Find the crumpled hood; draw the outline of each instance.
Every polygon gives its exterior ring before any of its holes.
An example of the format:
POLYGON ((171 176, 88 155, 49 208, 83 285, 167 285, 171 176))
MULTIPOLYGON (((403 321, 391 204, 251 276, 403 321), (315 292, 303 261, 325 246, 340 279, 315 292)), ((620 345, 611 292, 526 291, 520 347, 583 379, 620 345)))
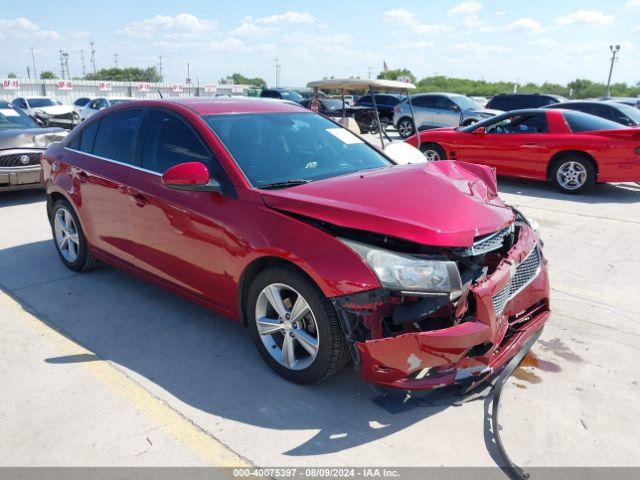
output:
POLYGON ((31 109, 36 112, 39 111, 43 112, 49 115, 55 116, 62 115, 70 113, 74 111, 73 107, 69 105, 53 105, 55 106, 35 107, 31 109))
POLYGON ((0 130, 0 149, 25 148, 42 148, 42 144, 36 145, 34 141, 34 137, 43 135, 47 135, 47 139, 49 143, 60 141, 66 136, 68 132, 61 128, 36 128, 20 129, 0 130))
POLYGON ((263 203, 272 208, 324 221, 337 226, 373 232, 432 246, 467 247, 472 245, 474 237, 497 231, 514 220, 514 212, 497 197, 495 174, 489 167, 461 162, 442 161, 429 163, 397 166, 326 179, 282 190, 263 191, 263 203))

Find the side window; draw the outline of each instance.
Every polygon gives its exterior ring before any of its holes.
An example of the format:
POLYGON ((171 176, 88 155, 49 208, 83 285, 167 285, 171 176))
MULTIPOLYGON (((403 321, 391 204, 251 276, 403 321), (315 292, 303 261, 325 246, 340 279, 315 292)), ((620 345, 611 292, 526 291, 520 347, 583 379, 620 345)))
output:
POLYGON ((412 102, 415 106, 425 108, 435 108, 436 102, 435 97, 431 96, 421 96, 417 97, 413 97, 412 102))
POLYGON ((280 98, 280 94, 278 92, 266 90, 267 91, 263 91, 261 95, 262 97, 271 98, 280 98))
POLYGON ((547 126, 546 115, 542 114, 543 115, 518 115, 505 118, 485 128, 485 132, 491 134, 524 134, 547 133, 547 126))
POLYGON ((105 99, 100 99, 98 102, 97 108, 100 109, 102 109, 108 107, 109 105, 108 101, 105 99))
POLYGON ((357 103, 364 104, 368 103, 372 103, 372 99, 371 95, 364 95, 357 100, 357 103))
POLYGON ((93 154, 109 159, 129 164, 135 164, 135 152, 136 142, 141 125, 142 113, 141 109, 132 109, 115 112, 102 118, 99 124, 94 143, 93 154))
POLYGON ((201 162, 210 167, 210 155, 200 140, 187 124, 183 120, 172 114, 161 110, 154 110, 150 115, 148 131, 145 139, 143 151, 143 167, 154 172, 163 173, 171 167, 181 163, 190 162, 201 162))
POLYGON ((436 109, 445 110, 451 110, 452 108, 455 104, 449 99, 445 97, 441 96, 437 96, 436 98, 435 96, 435 107, 436 109))
POLYGON ((83 129, 80 134, 79 150, 86 153, 93 153, 93 148, 97 130, 99 122, 93 122, 83 129))

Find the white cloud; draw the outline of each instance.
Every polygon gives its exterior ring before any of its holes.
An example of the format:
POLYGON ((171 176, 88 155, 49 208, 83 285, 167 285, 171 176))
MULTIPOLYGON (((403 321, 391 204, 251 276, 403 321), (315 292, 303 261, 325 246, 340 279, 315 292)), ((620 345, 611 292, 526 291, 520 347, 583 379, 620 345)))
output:
POLYGON ((640 33, 640 25, 638 26, 634 29, 635 34, 636 33, 640 33))
POLYGON ((482 9, 482 3, 474 0, 464 1, 456 5, 447 12, 448 15, 471 15, 478 12, 482 9))
POLYGON ((503 16, 507 14, 508 12, 505 10, 500 10, 496 12, 496 15, 499 16, 503 16))
POLYGON ((505 30, 512 32, 517 32, 536 33, 541 31, 542 27, 540 23, 534 19, 524 17, 526 18, 520 18, 512 21, 506 25, 505 30))
POLYGON ((34 36, 40 39, 49 40, 59 40, 61 39, 61 35, 56 31, 39 31, 34 33, 34 36))
POLYGON ((140 21, 135 21, 126 26, 122 31, 128 35, 141 38, 152 37, 159 33, 172 33, 192 36, 198 33, 209 32, 215 29, 216 23, 207 19, 202 20, 191 14, 182 13, 175 16, 157 15, 151 18, 140 21))
POLYGON ((640 10, 640 0, 629 0, 628 2, 624 4, 623 9, 625 11, 629 11, 640 10))
POLYGON ((482 20, 477 16, 467 16, 462 19, 460 23, 466 30, 475 30, 480 29, 486 26, 486 22, 482 20))
POLYGON ((589 10, 578 10, 564 16, 558 18, 553 22, 558 26, 566 26, 578 23, 585 24, 591 24, 608 25, 614 22, 615 18, 613 15, 607 14, 601 11, 589 10))
POLYGON ((412 25, 416 23, 415 16, 413 13, 405 9, 394 9, 383 12, 383 20, 387 22, 400 24, 403 25, 412 25))
POLYGON ((250 22, 244 22, 238 27, 231 31, 233 35, 252 38, 257 38, 265 36, 273 32, 277 31, 277 29, 273 27, 261 27, 250 22))
POLYGON ((271 24, 282 23, 287 23, 308 24, 316 22, 316 18, 310 14, 305 12, 298 12, 288 11, 282 14, 275 14, 267 17, 263 17, 256 20, 257 23, 271 24))
POLYGON ((485 45, 479 42, 467 42, 465 43, 457 43, 452 45, 452 50, 460 52, 465 52, 474 54, 479 53, 505 53, 510 52, 513 50, 510 48, 498 45, 485 45))
POLYGON ((22 30, 35 31, 39 29, 37 24, 23 17, 18 17, 17 19, 11 20, 0 19, 0 30, 4 30, 8 31, 12 29, 18 29, 22 30))

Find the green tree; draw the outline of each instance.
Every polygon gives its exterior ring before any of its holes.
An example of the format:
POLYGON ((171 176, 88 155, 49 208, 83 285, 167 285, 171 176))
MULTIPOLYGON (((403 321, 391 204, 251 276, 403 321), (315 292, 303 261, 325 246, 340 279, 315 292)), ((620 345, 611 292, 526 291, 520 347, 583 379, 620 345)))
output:
POLYGON ((40 78, 44 80, 49 79, 55 79, 57 78, 56 74, 51 71, 42 71, 40 74, 40 78))
POLYGON ((138 67, 127 67, 125 68, 110 68, 102 69, 94 73, 87 74, 83 79, 88 80, 119 81, 146 82, 159 82, 163 80, 155 67, 140 68, 138 67))
POLYGON ((398 69, 394 69, 385 71, 381 71, 377 76, 378 79, 397 80, 398 78, 403 76, 411 78, 411 83, 415 83, 416 78, 411 71, 406 68, 400 68, 398 69))
POLYGON ((259 77, 250 78, 243 75, 239 73, 233 73, 232 75, 223 80, 228 80, 226 79, 232 80, 233 84, 240 85, 251 85, 261 87, 266 87, 266 81, 259 77))
POLYGON ((15 79, 17 78, 17 74, 14 72, 10 72, 7 74, 7 78, 11 79, 15 79))

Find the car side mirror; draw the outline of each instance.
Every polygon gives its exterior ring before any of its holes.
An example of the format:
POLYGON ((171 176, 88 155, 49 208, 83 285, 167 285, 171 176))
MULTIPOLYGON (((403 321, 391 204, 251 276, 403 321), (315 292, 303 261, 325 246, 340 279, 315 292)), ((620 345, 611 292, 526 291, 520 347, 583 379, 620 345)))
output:
POLYGON ((620 123, 624 125, 631 126, 635 125, 635 124, 632 120, 625 116, 621 116, 617 118, 619 122, 620 123))
POLYGON ((451 110, 456 112, 461 110, 460 109, 457 105, 451 105, 449 108, 451 110))
POLYGON ((486 133, 486 131, 485 127, 478 127, 478 128, 471 130, 470 134, 471 133, 476 134, 482 134, 486 133))
POLYGON ((205 191, 223 193, 223 187, 219 181, 210 177, 207 167, 202 162, 186 162, 174 166, 167 170, 162 176, 162 183, 168 188, 176 190, 197 191, 205 191))

